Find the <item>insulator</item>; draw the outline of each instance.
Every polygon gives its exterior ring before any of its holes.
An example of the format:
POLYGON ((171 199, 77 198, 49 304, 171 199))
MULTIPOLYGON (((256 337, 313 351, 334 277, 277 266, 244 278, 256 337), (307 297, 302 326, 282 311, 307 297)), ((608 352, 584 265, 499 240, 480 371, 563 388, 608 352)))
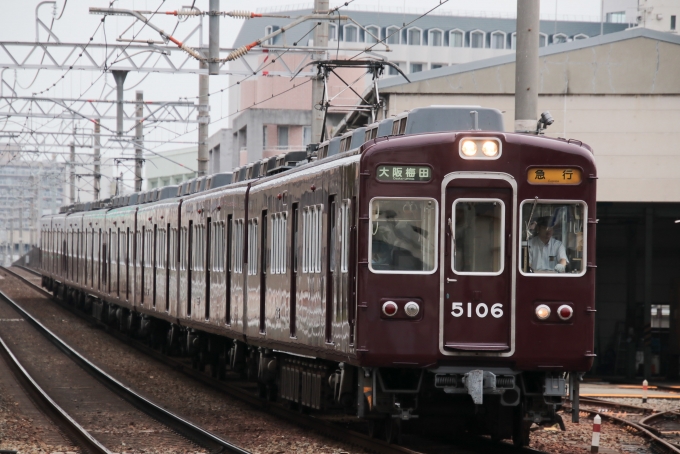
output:
POLYGON ((226 13, 226 15, 235 18, 249 19, 253 17, 252 13, 248 11, 242 10, 234 10, 236 11, 231 11, 226 13))
POLYGON ((458 377, 454 375, 437 375, 435 378, 435 386, 442 387, 456 387, 458 384, 458 377))
POLYGON ((510 376, 497 376, 496 379, 496 384, 497 388, 513 388, 514 386, 514 377, 510 376))
POLYGON ((239 58, 247 54, 249 50, 248 46, 243 46, 233 51, 226 57, 226 61, 231 61, 239 58))
POLYGON ((203 12, 197 10, 186 8, 182 8, 181 10, 177 11, 177 16, 196 16, 203 15, 203 12))

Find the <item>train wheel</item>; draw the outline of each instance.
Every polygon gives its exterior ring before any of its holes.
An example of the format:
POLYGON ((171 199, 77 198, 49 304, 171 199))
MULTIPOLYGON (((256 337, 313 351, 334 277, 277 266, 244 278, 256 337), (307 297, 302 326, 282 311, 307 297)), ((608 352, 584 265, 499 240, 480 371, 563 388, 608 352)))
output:
POLYGON ((385 432, 385 419, 368 419, 368 433, 369 437, 374 438, 382 438, 385 432))
POLYGON ((401 443, 401 420, 397 418, 393 418, 389 415, 384 422, 384 437, 386 442, 390 444, 397 444, 401 443))
POLYGON ((522 447, 529 446, 530 442, 530 429, 532 422, 524 420, 524 405, 522 403, 516 407, 514 415, 512 440, 515 447, 522 447))

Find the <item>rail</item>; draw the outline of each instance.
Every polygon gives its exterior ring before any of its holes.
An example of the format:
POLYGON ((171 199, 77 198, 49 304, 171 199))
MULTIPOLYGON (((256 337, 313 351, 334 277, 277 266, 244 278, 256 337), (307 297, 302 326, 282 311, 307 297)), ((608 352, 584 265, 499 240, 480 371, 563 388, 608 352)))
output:
MULTIPOLYGON (((265 401, 253 394, 246 393, 242 387, 224 382, 207 375, 157 351, 142 343, 134 340, 102 323, 96 319, 67 305, 57 301, 61 307, 76 315, 101 328, 114 337, 159 361, 185 374, 246 403, 266 410, 273 415, 326 436, 337 439, 375 453, 384 454, 421 454, 421 452, 405 447, 387 443, 355 431, 343 429, 328 421, 311 417, 275 404, 265 401)), ((488 443, 487 448, 499 453, 508 452, 531 454, 548 454, 542 451, 527 447, 518 450, 508 443, 494 443, 483 438, 480 443, 488 443)), ((33 289, 46 296, 52 298, 52 294, 36 284, 7 267, 0 268, 25 283, 33 289)), ((17 266, 37 276, 41 276, 40 272, 21 266, 17 266)))
POLYGON ((0 354, 4 359, 22 387, 43 412, 76 444, 81 447, 84 451, 93 454, 111 454, 111 452, 97 440, 84 428, 77 422, 51 398, 38 384, 23 366, 9 348, 2 338, 0 338, 0 354))
MULTIPOLYGON (((235 445, 183 418, 159 406, 120 382, 99 368, 67 344, 0 290, 0 298, 11 305, 30 323, 35 327, 56 346, 75 361, 79 366, 106 385, 112 391, 151 417, 196 443, 212 451, 221 450, 221 452, 240 454, 250 454, 249 452, 235 445)), ((29 281, 5 267, 0 267, 35 288, 39 288, 29 281)), ((43 290, 43 294, 52 296, 43 290)), ((110 452, 108 451, 95 451, 99 452, 110 452)))

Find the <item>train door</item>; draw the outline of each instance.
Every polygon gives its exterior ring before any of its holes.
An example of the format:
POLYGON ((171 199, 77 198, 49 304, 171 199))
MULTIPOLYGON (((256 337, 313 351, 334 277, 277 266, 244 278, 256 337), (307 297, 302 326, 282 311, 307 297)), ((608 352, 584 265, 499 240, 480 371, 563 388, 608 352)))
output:
POLYGON ((210 292, 211 282, 211 268, 212 264, 211 257, 213 254, 211 241, 212 225, 211 217, 208 217, 206 222, 205 241, 206 241, 205 248, 206 252, 205 257, 206 263, 204 264, 205 268, 205 320, 209 320, 210 316, 210 304, 211 296, 210 292))
POLYGON ((226 307, 225 308, 225 323, 229 326, 231 323, 231 296, 232 274, 232 251, 233 219, 233 215, 228 215, 226 223, 227 228, 226 239, 227 242, 225 262, 226 266, 225 300, 226 307))
POLYGON ((165 273, 165 312, 169 311, 170 297, 170 277, 171 257, 174 257, 174 254, 172 253, 174 244, 171 240, 176 235, 172 235, 171 223, 167 223, 167 227, 165 231, 166 238, 165 239, 166 242, 165 247, 164 261, 165 273))
POLYGON ((514 213, 514 195, 509 183, 501 179, 476 179, 473 175, 469 178, 451 180, 446 189, 446 197, 443 203, 445 215, 444 255, 442 274, 444 285, 443 305, 440 342, 443 353, 452 355, 478 353, 494 355, 512 354, 514 318, 514 288, 512 284, 514 272, 514 264, 512 260, 512 229, 514 213))
POLYGON ((337 234, 336 227, 336 207, 335 196, 330 196, 328 202, 326 241, 326 280, 325 335, 325 339, 326 343, 333 343, 333 337, 332 331, 334 310, 334 287, 335 265, 335 239, 337 234))
POLYGON ((290 338, 296 338, 296 323, 297 289, 298 267, 298 232, 299 204, 295 202, 292 206, 291 247, 291 251, 292 255, 291 259, 290 288, 290 338))
POLYGON ((153 291, 152 301, 152 305, 155 309, 156 305, 156 300, 157 294, 156 287, 157 281, 158 253, 158 225, 154 223, 153 238, 153 249, 152 253, 153 267, 152 265, 153 286, 152 293, 153 291))
POLYGON ((260 260, 261 264, 260 271, 260 309, 259 332, 263 334, 266 332, 266 279, 267 257, 267 210, 263 210, 261 221, 262 229, 260 253, 260 260))
POLYGON ((192 249, 193 243, 194 234, 193 229, 193 222, 191 219, 188 226, 187 255, 187 304, 186 313, 189 318, 191 315, 192 304, 191 300, 192 294, 192 271, 194 260, 192 249))

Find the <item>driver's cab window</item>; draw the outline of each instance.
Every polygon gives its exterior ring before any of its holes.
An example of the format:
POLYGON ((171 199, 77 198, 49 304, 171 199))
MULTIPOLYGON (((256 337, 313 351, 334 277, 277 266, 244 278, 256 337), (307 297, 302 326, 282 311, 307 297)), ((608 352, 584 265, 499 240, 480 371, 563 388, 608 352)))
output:
POLYGON ((435 199, 377 198, 371 200, 370 207, 371 214, 369 252, 370 258, 370 269, 375 273, 389 273, 430 274, 436 271, 437 247, 437 228, 436 224, 438 205, 435 199))
POLYGON ((564 202, 524 201, 521 208, 522 216, 521 227, 522 237, 520 262, 520 269, 523 274, 558 275, 582 275, 585 271, 585 238, 587 219, 587 212, 586 205, 581 202, 564 202))

